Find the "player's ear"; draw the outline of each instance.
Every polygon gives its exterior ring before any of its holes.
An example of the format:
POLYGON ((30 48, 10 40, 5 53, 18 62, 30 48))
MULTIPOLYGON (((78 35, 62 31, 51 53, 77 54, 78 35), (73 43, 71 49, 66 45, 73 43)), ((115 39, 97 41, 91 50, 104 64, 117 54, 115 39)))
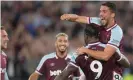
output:
POLYGON ((112 13, 111 16, 112 17, 114 18, 115 17, 115 13, 112 13))
POLYGON ((55 42, 55 48, 57 45, 56 40, 55 42))

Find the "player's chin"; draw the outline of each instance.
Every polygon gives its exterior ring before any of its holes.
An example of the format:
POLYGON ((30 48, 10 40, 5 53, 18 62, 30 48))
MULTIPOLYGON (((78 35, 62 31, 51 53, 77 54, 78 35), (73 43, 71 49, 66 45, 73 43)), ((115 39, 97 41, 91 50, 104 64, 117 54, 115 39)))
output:
POLYGON ((60 49, 60 53, 61 51, 62 53, 66 51, 66 49, 60 49))
POLYGON ((5 45, 5 49, 7 49, 7 45, 5 45))
POLYGON ((65 49, 60 49, 60 52, 65 52, 65 49))
POLYGON ((7 46, 2 46, 2 49, 7 49, 7 46))
POLYGON ((106 26, 106 22, 104 22, 106 21, 102 22, 102 26, 106 26))

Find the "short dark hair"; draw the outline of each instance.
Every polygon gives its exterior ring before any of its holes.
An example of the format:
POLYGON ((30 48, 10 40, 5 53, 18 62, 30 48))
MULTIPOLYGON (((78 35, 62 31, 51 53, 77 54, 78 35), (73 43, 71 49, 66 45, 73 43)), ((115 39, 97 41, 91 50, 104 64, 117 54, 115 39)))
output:
POLYGON ((99 26, 93 23, 89 23, 91 24, 87 24, 84 30, 84 34, 91 37, 99 38, 99 31, 97 27, 99 26))
POLYGON ((101 5, 109 7, 112 12, 116 13, 116 5, 114 3, 110 2, 106 2, 101 5))

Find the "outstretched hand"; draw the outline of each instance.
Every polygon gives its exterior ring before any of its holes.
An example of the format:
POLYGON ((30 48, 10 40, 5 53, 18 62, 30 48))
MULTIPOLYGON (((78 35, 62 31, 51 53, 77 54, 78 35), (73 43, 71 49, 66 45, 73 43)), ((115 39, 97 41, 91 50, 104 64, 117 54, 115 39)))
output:
POLYGON ((72 21, 78 18, 78 15, 74 14, 64 14, 59 18, 62 20, 71 20, 72 21))

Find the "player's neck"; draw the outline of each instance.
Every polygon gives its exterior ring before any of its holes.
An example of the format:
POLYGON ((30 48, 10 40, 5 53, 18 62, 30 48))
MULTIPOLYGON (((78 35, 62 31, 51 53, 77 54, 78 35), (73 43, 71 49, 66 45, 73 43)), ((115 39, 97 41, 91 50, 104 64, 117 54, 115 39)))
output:
POLYGON ((115 23, 115 19, 111 19, 108 24, 107 27, 107 29, 113 27, 113 26, 116 22, 115 23))
POLYGON ((90 44, 94 43, 99 42, 99 39, 93 38, 87 43, 90 44))
POLYGON ((67 51, 63 52, 61 52, 57 51, 56 54, 59 58, 65 58, 67 55, 67 51))

